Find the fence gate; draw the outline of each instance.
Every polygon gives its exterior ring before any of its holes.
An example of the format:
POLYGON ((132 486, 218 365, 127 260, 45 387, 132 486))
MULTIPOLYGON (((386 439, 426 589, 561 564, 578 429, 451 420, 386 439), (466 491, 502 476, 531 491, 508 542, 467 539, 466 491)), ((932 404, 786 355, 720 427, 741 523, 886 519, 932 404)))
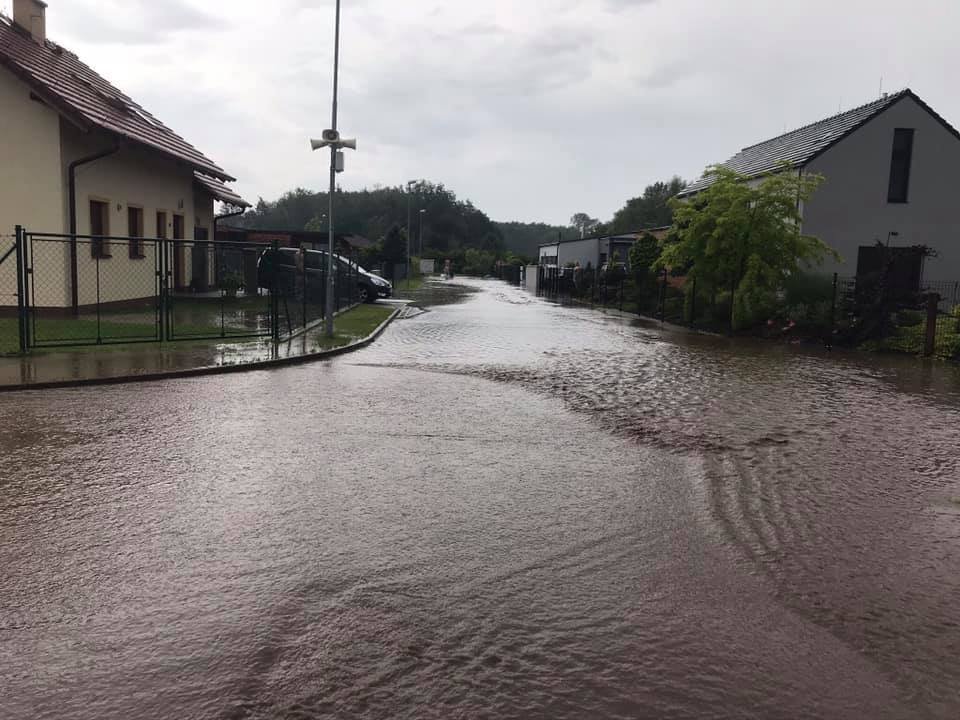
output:
MULTIPOLYGON (((200 233, 192 240, 35 233, 18 227, 15 235, 0 235, 0 354, 26 352, 33 348, 54 348, 182 341, 268 341, 276 344, 311 329, 323 318, 327 276, 321 262, 326 255, 263 243, 214 241, 200 233), (272 252, 271 270, 265 273, 262 259, 272 252), (292 266, 283 264, 292 257, 292 266)), ((337 263, 335 311, 357 303, 357 269, 345 261, 337 263)))
POLYGON ((270 245, 241 242, 212 242, 205 238, 192 240, 165 240, 160 255, 162 270, 161 294, 163 337, 169 341, 210 340, 222 339, 228 341, 263 338, 273 338, 278 323, 276 295, 259 286, 262 281, 258 276, 257 263, 260 256, 270 245))
POLYGON ((149 239, 60 235, 22 231, 20 244, 21 288, 20 311, 25 324, 23 341, 24 349, 150 342, 162 341, 161 312, 161 262, 160 241, 149 239))

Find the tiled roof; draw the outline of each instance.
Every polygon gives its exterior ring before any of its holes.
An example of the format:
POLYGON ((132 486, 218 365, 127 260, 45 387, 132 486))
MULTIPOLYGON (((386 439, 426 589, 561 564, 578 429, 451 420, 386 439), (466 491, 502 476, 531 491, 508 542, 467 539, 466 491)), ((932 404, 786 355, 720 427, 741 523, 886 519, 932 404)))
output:
POLYGON ((0 67, 5 67, 29 86, 35 94, 81 128, 98 127, 132 141, 156 150, 187 164, 209 176, 225 180, 234 180, 226 172, 78 59, 76 55, 48 40, 42 44, 38 43, 6 17, 0 16, 0 67))
MULTIPOLYGON (((755 177, 775 171, 785 163, 793 167, 804 166, 831 146, 904 97, 911 97, 936 117, 956 135, 955 130, 927 106, 908 88, 861 106, 800 128, 766 141, 745 148, 721 165, 748 177, 755 177)), ((680 195, 690 195, 711 186, 713 180, 710 176, 700 179, 688 186, 680 195)))
POLYGON ((199 172, 194 173, 195 180, 202 188, 208 192, 215 198, 229 205, 242 208, 247 208, 252 206, 246 201, 238 194, 217 179, 203 174, 199 172))

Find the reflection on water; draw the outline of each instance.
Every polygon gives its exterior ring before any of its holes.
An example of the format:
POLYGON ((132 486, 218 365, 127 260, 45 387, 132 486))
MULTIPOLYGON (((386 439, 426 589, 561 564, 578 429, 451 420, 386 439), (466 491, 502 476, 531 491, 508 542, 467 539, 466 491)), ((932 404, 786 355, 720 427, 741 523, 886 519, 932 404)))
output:
POLYGON ((953 368, 908 360, 844 356, 681 333, 546 303, 500 283, 459 280, 428 286, 419 303, 369 348, 333 362, 276 371, 123 387, 20 394, 0 401, 0 688, 0 716, 15 718, 229 718, 669 717, 955 718, 960 694, 960 560, 959 373, 953 368))

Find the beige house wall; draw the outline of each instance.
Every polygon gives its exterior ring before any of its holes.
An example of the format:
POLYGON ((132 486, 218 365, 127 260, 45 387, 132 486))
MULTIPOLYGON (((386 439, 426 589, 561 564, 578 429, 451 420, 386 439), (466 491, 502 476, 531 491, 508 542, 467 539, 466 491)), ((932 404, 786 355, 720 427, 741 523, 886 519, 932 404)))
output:
MULTIPOLYGON (((166 238, 174 238, 174 215, 183 216, 184 239, 193 240, 195 227, 205 227, 212 235, 213 201, 207 194, 196 192, 192 169, 167 159, 160 154, 134 146, 123 145, 117 153, 78 168, 76 172, 77 228, 78 235, 89 235, 91 229, 90 200, 106 202, 109 208, 109 234, 120 237, 128 235, 128 208, 134 206, 143 209, 145 238, 156 238, 157 212, 166 212, 166 238)), ((109 244, 109 258, 93 259, 89 244, 82 241, 78 254, 78 284, 80 305, 94 304, 99 296, 100 303, 117 302, 150 297, 156 294, 157 245, 149 240, 144 243, 144 259, 129 258, 128 242, 115 240, 109 244)), ((104 134, 95 133, 84 135, 64 123, 63 128, 62 178, 66 187, 69 163, 112 147, 113 140, 104 134)), ((179 251, 180 285, 189 285, 191 272, 191 247, 188 243, 179 251)), ((66 202, 63 207, 64 224, 68 224, 69 209, 66 202)), ((172 273, 175 263, 172 250, 167 260, 172 273)))
MULTIPOLYGON (((30 89, 4 68, 0 68, 0 118, 2 122, 0 133, 0 236, 14 233, 15 226, 19 224, 29 229, 42 229, 54 232, 62 232, 63 185, 60 181, 61 155, 59 114, 45 105, 30 98, 30 89)), ((36 295, 36 302, 62 306, 67 295, 62 278, 65 262, 61 247, 51 257, 52 271, 59 279, 36 295)), ((15 262, 10 257, 0 268, 0 307, 17 305, 15 262)), ((9 243, 5 242, 0 245, 5 253, 9 243)))

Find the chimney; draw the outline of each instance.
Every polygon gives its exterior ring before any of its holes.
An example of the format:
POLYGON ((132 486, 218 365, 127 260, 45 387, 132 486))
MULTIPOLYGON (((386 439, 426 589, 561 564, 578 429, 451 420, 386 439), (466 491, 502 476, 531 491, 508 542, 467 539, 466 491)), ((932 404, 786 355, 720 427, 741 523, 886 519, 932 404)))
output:
POLYGON ((46 24, 45 15, 47 4, 41 0, 13 0, 13 21, 22 28, 28 31, 36 42, 43 44, 46 38, 46 24))

